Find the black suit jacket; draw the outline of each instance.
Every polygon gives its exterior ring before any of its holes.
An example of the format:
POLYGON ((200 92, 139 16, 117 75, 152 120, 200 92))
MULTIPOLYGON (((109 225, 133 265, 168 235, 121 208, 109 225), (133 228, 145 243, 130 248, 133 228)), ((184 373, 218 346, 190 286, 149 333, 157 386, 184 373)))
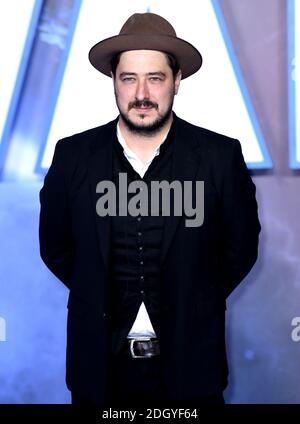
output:
MULTIPOLYGON (((204 181, 204 221, 202 227, 185 227, 185 216, 166 217, 161 255, 162 301, 161 330, 160 339, 165 387, 170 399, 187 400, 219 392, 225 388, 227 383, 227 366, 224 335, 224 320, 227 297, 249 272, 256 260, 260 225, 258 219, 254 185, 247 170, 238 141, 190 124, 175 116, 176 131, 171 176, 171 180, 188 181, 204 181)), ((112 179, 112 146, 115 141, 116 120, 105 125, 59 141, 56 146, 54 157, 40 193, 41 210, 40 217, 40 255, 48 267, 70 290, 68 305, 67 352, 67 384, 70 389, 93 401, 102 403, 106 397, 110 346, 108 297, 109 281, 110 217, 99 217, 96 213, 96 203, 100 195, 95 192, 98 181, 112 179)))

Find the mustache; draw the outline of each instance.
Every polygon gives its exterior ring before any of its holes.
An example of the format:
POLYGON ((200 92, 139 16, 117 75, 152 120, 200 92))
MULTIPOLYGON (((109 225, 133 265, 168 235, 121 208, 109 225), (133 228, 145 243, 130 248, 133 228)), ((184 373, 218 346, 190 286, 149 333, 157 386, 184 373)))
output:
POLYGON ((152 107, 156 109, 157 111, 158 107, 158 104, 147 99, 143 99, 145 100, 136 100, 132 102, 129 103, 128 107, 128 111, 132 109, 133 108, 148 107, 152 107))

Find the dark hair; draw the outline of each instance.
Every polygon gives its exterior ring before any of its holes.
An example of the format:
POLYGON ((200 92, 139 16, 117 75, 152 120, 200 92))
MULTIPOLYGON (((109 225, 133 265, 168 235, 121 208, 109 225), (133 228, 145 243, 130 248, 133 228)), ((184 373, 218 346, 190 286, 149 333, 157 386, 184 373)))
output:
MULTIPOLYGON (((168 53, 163 53, 166 55, 168 62, 168 64, 172 71, 174 79, 177 74, 180 68, 179 64, 175 56, 172 55, 168 53)), ((118 53, 112 57, 110 64, 111 66, 111 70, 115 78, 116 73, 116 69, 119 63, 121 55, 124 52, 120 52, 118 53)))

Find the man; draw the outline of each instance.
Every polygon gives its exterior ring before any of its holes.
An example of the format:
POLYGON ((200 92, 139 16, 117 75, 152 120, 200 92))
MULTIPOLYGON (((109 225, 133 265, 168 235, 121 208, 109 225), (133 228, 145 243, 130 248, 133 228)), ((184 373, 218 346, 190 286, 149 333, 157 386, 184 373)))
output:
POLYGON ((260 225, 258 219, 254 185, 248 173, 238 141, 192 125, 176 116, 172 111, 173 100, 179 89, 180 81, 196 72, 202 64, 201 55, 192 45, 178 38, 171 24, 157 14, 148 13, 131 15, 118 35, 102 41, 91 49, 89 57, 93 66, 113 79, 116 102, 120 113, 117 119, 105 125, 59 141, 41 192, 40 239, 41 256, 48 267, 70 290, 68 305, 67 358, 67 386, 71 390, 73 404, 150 406, 159 404, 192 405, 223 402, 222 393, 227 384, 227 366, 224 335, 224 320, 227 297, 249 272, 256 260, 260 225), (168 182, 174 189, 173 197, 164 190, 159 204, 152 196, 153 182, 168 182), (179 214, 174 210, 192 198, 196 218, 192 220, 187 207, 179 214), (169 210, 161 203, 170 200, 169 210), (147 191, 146 197, 142 197, 142 189, 147 191), (200 184, 204 183, 204 196, 200 184))

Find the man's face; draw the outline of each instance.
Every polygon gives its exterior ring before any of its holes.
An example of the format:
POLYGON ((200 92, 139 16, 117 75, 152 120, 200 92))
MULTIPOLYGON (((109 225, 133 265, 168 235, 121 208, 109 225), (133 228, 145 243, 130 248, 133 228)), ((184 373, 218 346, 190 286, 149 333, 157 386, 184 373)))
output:
POLYGON ((116 75, 113 79, 117 106, 119 110, 121 118, 130 130, 142 134, 153 134, 163 127, 171 115, 174 96, 178 92, 181 76, 180 71, 174 79, 172 71, 168 63, 167 57, 163 52, 148 50, 135 50, 122 53, 116 71, 116 75))

